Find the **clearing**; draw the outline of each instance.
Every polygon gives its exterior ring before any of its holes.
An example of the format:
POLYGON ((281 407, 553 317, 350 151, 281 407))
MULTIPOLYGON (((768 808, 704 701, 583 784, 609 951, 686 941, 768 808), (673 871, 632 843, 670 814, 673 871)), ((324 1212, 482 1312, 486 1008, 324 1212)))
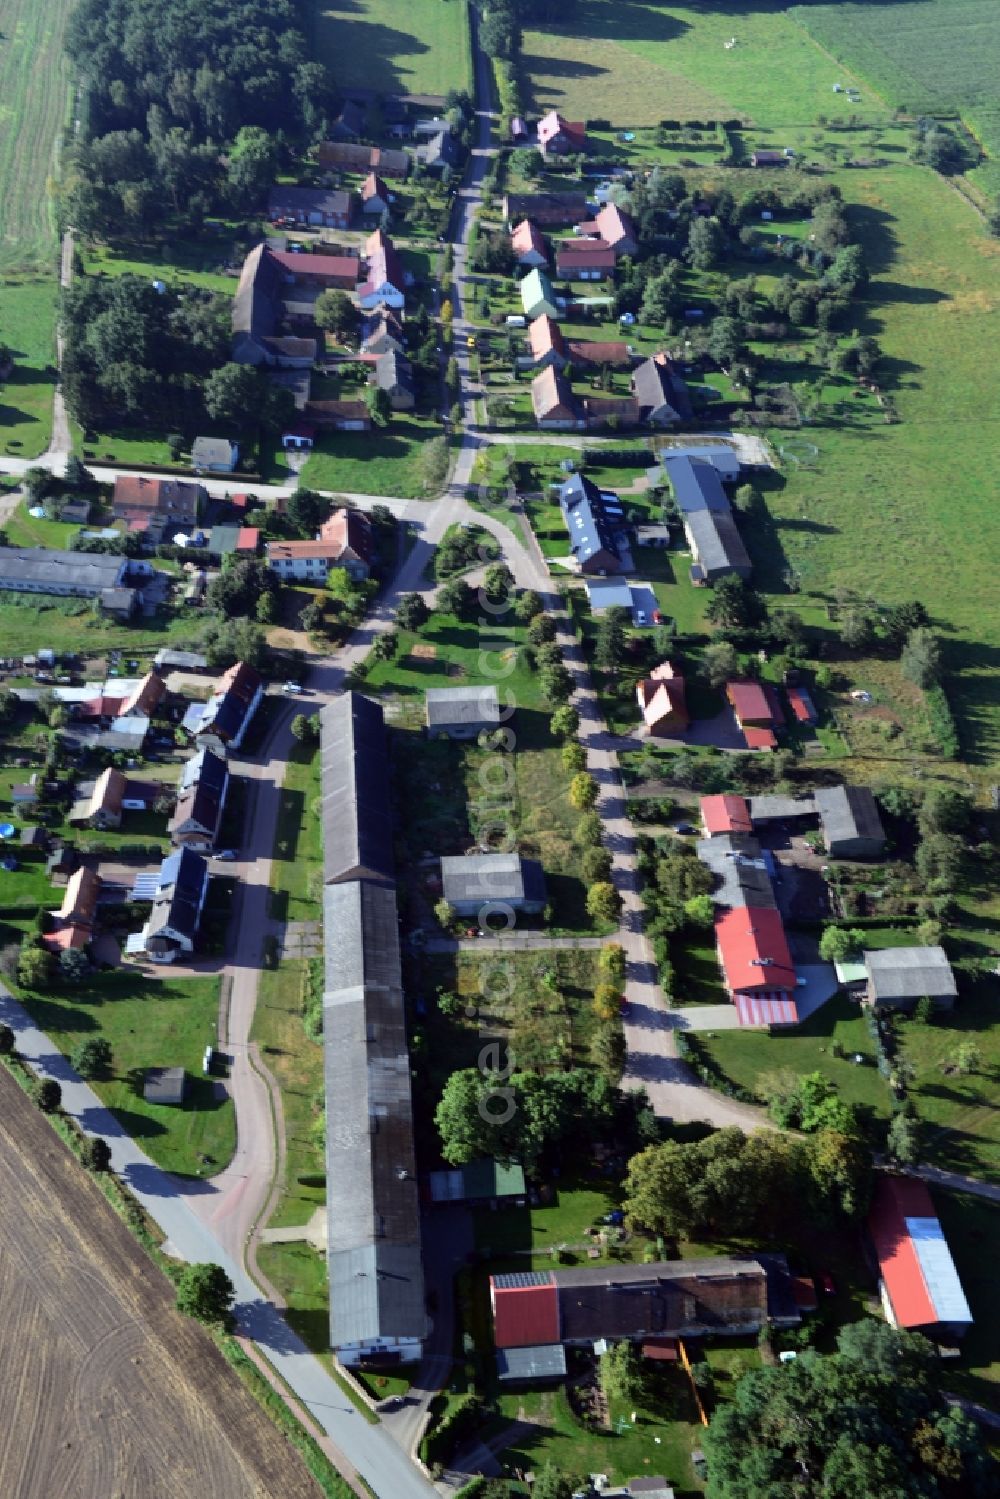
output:
POLYGON ((469 88, 471 75, 470 44, 466 7, 462 0, 408 0, 404 7, 395 0, 342 0, 332 5, 314 0, 313 34, 316 60, 327 64, 341 89, 364 88, 383 94, 427 93, 444 96, 450 89, 469 88))
POLYGON ((8 1312, 4 1352, 19 1376, 3 1381, 0 1415, 7 1438, 0 1447, 0 1491, 26 1499, 44 1499, 53 1494, 143 1494, 145 1499, 171 1499, 181 1489, 228 1499, 311 1499, 320 1491, 202 1328, 175 1312, 173 1287, 153 1266, 103 1196, 10 1075, 0 1069, 3 1148, 0 1152, 0 1206, 9 1252, 3 1256, 3 1293, 8 1312), (15 1434, 31 1432, 27 1443, 15 1434))

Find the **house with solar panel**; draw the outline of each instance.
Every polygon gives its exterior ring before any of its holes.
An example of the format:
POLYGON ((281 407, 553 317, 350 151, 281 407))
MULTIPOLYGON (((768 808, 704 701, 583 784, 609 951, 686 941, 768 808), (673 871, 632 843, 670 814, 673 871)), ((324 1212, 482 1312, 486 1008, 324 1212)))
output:
POLYGON ((225 761, 208 749, 201 749, 185 763, 178 786, 178 792, 174 810, 167 824, 168 835, 175 846, 186 846, 202 851, 212 851, 215 847, 222 820, 229 784, 229 771, 225 761))
POLYGON ((489 1284, 498 1371, 501 1383, 538 1382, 565 1378, 567 1347, 594 1348, 595 1343, 632 1341, 646 1358, 676 1357, 678 1340, 698 1337, 755 1335, 765 1324, 778 1328, 794 1327, 802 1320, 787 1262, 780 1254, 761 1254, 739 1258, 723 1257, 638 1264, 620 1263, 492 1275, 489 1284))
POLYGON ((570 540, 570 550, 581 574, 599 576, 632 570, 632 561, 627 535, 624 508, 618 495, 611 491, 602 491, 592 480, 576 472, 560 486, 559 503, 570 540))
MULTIPOLYGON (((128 939, 126 950, 131 955, 144 955, 155 963, 171 963, 194 952, 208 889, 209 875, 207 861, 191 848, 181 848, 164 859, 155 880, 150 914, 141 932, 128 939)), ((137 882, 133 890, 133 898, 142 898, 147 893, 137 882)))
POLYGON ((877 1179, 867 1223, 868 1242, 877 1267, 880 1297, 887 1321, 894 1327, 920 1332, 935 1340, 951 1343, 962 1337, 974 1321, 948 1245, 926 1185, 917 1178, 881 1175, 877 1179))
POLYGON ((391 809, 389 805, 390 764, 382 706, 354 691, 335 697, 320 713, 324 976, 323 1027, 326 1124, 327 1254, 330 1344, 345 1365, 383 1368, 419 1359, 428 1328, 425 1294, 409 1056, 404 1009, 391 809))
POLYGON ((264 695, 264 683, 257 670, 239 661, 222 674, 212 695, 206 703, 192 703, 184 715, 182 726, 199 748, 208 748, 221 757, 240 747, 255 713, 264 695))

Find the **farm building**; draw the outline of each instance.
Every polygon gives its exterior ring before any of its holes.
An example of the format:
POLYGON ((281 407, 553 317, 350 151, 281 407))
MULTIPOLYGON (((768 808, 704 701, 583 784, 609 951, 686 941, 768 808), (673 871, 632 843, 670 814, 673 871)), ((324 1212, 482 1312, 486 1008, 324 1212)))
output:
POLYGON ((868 1238, 878 1270, 880 1296, 887 1321, 892 1326, 920 1332, 933 1339, 952 1341, 963 1336, 974 1321, 952 1257, 926 1185, 917 1179, 881 1174, 877 1178, 867 1222, 868 1238))
POLYGON ((444 857, 440 860, 443 896, 459 915, 478 917, 481 922, 487 919, 492 906, 528 914, 539 914, 544 909, 547 899, 543 870, 539 861, 523 858, 515 853, 481 853, 444 857))
POLYGON ((362 174, 376 173, 386 178, 405 179, 410 171, 411 158, 406 151, 346 142, 323 142, 317 149, 317 160, 323 170, 331 169, 362 174))
POLYGON ((324 884, 352 881, 395 883, 395 872, 388 790, 391 778, 382 709, 377 703, 353 691, 333 699, 320 712, 321 811, 324 851, 324 884))
POLYGON ((491 1206, 503 1202, 522 1206, 526 1198, 526 1185, 523 1168, 515 1162, 503 1164, 489 1157, 470 1162, 457 1168, 429 1172, 428 1185, 430 1198, 433 1203, 465 1202, 475 1206, 491 1206))
POLYGON ((741 1026, 790 1025, 799 1022, 795 999, 796 973, 780 913, 771 907, 743 905, 719 911, 715 920, 716 947, 725 988, 736 1007, 741 1026))
POLYGON ((301 225, 343 229, 350 228, 353 209, 353 194, 348 190, 276 185, 270 191, 268 203, 268 216, 272 221, 281 220, 301 225))
POLYGON ((911 1012, 922 997, 930 998, 936 1010, 951 1010, 957 996, 957 987, 953 971, 943 948, 939 946, 913 946, 863 952, 863 959, 867 974, 867 996, 871 1004, 911 1012))
POLYGON ((710 836, 726 833, 751 833, 753 827, 748 806, 745 798, 734 794, 717 794, 702 797, 699 804, 701 820, 705 833, 710 836))
POLYGON ((580 369, 582 373, 607 366, 615 368, 628 368, 632 362, 632 355, 628 345, 623 341, 604 341, 568 340, 565 344, 566 353, 573 366, 580 369))
POLYGON ((175 1106, 183 1104, 186 1092, 186 1073, 183 1067, 155 1067, 146 1069, 144 1077, 143 1096, 145 1101, 161 1105, 175 1106))
POLYGON ((750 160, 752 167, 784 167, 788 160, 782 150, 760 149, 752 152, 750 160))
POLYGON ((2 546, 0 550, 0 590, 93 598, 119 585, 128 572, 128 560, 121 557, 103 554, 89 554, 45 548, 23 548, 2 546))
POLYGON ((752 750, 773 750, 777 744, 775 733, 777 723, 773 705, 767 693, 759 683, 750 681, 731 681, 726 684, 726 696, 732 708, 738 725, 743 733, 748 748, 752 750))
POLYGON ((516 226, 511 235, 511 248, 518 264, 529 268, 547 266, 549 258, 545 240, 535 224, 526 219, 516 226))
POLYGON ((458 740, 477 738, 481 732, 496 728, 501 720, 497 688, 493 685, 462 687, 429 689, 425 695, 425 711, 428 733, 435 736, 443 734, 458 740))
POLYGON ((874 796, 868 787, 843 785, 816 789, 813 797, 828 853, 831 857, 850 859, 878 859, 884 856, 886 839, 874 796))
POLYGON ((536 194, 507 194, 503 200, 502 211, 509 230, 524 219, 530 219, 539 226, 547 228, 569 227, 584 217, 587 210, 587 199, 582 193, 540 193, 536 194))
POLYGON ((586 239, 565 239, 556 242, 556 272, 559 277, 572 281, 599 281, 614 277, 616 259, 614 250, 602 241, 586 239))

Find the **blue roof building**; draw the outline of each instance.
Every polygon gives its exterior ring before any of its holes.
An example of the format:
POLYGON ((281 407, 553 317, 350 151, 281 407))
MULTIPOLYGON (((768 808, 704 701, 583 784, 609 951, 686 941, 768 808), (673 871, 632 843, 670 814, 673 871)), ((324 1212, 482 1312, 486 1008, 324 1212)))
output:
POLYGON ((574 474, 560 487, 560 505, 570 538, 570 549, 582 573, 603 575, 623 571, 625 550, 625 514, 619 498, 612 492, 601 491, 593 481, 580 474, 574 474))

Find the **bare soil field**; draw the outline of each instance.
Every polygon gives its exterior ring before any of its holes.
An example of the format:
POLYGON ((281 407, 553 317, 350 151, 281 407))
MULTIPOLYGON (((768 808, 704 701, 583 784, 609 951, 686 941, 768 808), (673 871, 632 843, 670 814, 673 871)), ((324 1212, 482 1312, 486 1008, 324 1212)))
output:
POLYGON ((172 1287, 141 1250, 93 1182, 9 1074, 0 1069, 0 1217, 5 1229, 0 1259, 0 1297, 6 1310, 0 1334, 0 1356, 6 1374, 0 1385, 0 1493, 24 1499, 77 1495, 84 1499, 174 1499, 183 1492, 228 1499, 317 1499, 319 1491, 295 1452, 254 1401, 203 1329, 174 1311, 172 1287))

